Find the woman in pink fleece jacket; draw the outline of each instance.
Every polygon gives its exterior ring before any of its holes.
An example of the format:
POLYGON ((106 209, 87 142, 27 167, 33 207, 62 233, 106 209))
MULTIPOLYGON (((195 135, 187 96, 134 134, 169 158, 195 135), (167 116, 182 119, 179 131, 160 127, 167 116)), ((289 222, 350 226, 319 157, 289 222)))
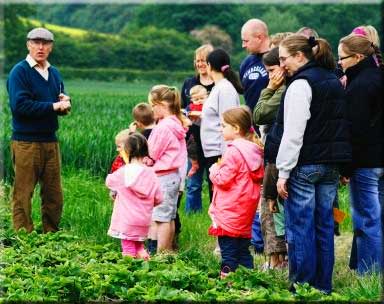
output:
POLYGON ((252 126, 252 115, 247 107, 237 107, 225 111, 222 116, 222 132, 225 141, 230 141, 221 161, 211 166, 210 171, 210 178, 214 186, 214 192, 212 202, 209 209, 209 214, 212 220, 212 225, 209 229, 209 234, 218 237, 222 260, 221 267, 221 277, 225 277, 230 271, 235 271, 239 265, 249 268, 253 268, 253 259, 248 248, 250 244, 252 223, 260 196, 260 190, 263 177, 263 153, 261 141, 256 136, 252 126))
POLYGON ((159 123, 154 127, 148 140, 149 149, 149 153, 154 162, 154 169, 158 177, 164 198, 163 203, 154 209, 149 237, 153 241, 157 241, 157 252, 165 250, 172 250, 172 243, 175 231, 175 225, 174 221, 176 217, 178 195, 182 176, 186 174, 187 152, 185 139, 187 128, 187 120, 181 115, 180 100, 180 93, 175 87, 171 87, 164 85, 156 85, 151 89, 148 99, 153 108, 155 119, 159 123))
MULTIPOLYGON (((148 147, 147 142, 144 136, 138 133, 134 133, 126 136, 123 147, 117 147, 126 164, 113 173, 108 175, 106 179, 106 184, 109 189, 117 193, 112 214, 111 223, 108 232, 110 236, 121 239, 122 247, 122 254, 139 258, 148 259, 149 255, 144 248, 144 241, 147 237, 150 225, 153 208, 162 201, 162 195, 158 181, 153 169, 144 165, 143 159, 148 156, 148 147)), ((121 133, 127 131, 125 130, 116 135, 119 137, 121 133)))

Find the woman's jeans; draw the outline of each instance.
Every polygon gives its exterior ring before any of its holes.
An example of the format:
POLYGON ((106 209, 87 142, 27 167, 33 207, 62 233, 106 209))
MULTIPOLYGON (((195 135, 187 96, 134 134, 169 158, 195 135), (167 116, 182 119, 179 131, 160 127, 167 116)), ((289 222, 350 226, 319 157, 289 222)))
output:
POLYGON ((332 276, 334 264, 334 234, 333 203, 336 194, 338 182, 338 172, 335 166, 323 164, 317 164, 315 165, 307 165, 297 166, 291 173, 288 183, 288 197, 284 204, 285 211, 286 231, 286 235, 288 244, 289 276, 290 281, 294 283, 298 282, 301 283, 307 282, 314 287, 329 294, 332 289, 332 276))
MULTIPOLYGON (((199 168, 193 176, 187 177, 186 198, 185 213, 197 212, 202 211, 202 189, 204 173, 206 171, 208 175, 208 169, 206 166, 205 161, 199 161, 199 168)), ((187 171, 188 173, 191 167, 191 163, 188 158, 188 167, 187 171)))
MULTIPOLYGON (((206 172, 207 176, 209 195, 210 202, 211 202, 213 194, 212 184, 209 178, 209 168, 222 156, 220 155, 203 159, 199 159, 199 164, 200 166, 196 173, 189 178, 187 178, 187 183, 186 204, 185 209, 186 213, 202 211, 202 186, 203 182, 204 172, 206 172)), ((188 166, 187 173, 192 165, 188 159, 188 166)))
POLYGON ((383 215, 384 193, 384 168, 360 168, 355 170, 350 180, 350 193, 352 217, 353 221, 354 235, 350 264, 351 269, 356 269, 359 274, 363 274, 367 272, 378 271, 382 271, 384 266, 383 259, 383 227, 382 219, 383 215))

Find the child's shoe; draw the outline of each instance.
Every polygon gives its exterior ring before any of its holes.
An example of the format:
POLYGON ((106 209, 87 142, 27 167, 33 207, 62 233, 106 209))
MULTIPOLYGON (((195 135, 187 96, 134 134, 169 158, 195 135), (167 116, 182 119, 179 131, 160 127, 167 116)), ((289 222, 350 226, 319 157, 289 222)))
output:
POLYGON ((148 252, 144 249, 143 249, 138 252, 136 257, 139 259, 148 260, 149 260, 150 256, 148 252))
POLYGON ((221 270, 220 274, 220 278, 221 280, 227 278, 225 277, 229 277, 228 276, 231 271, 230 267, 226 266, 224 266, 221 270))

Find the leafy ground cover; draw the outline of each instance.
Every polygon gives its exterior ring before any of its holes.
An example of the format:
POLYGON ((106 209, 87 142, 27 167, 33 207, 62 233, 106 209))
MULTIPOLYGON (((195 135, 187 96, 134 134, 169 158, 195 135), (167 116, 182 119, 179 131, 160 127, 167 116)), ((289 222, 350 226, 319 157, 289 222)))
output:
MULTIPOLYGON (((9 201, 10 186, 9 179, 0 189, 0 301, 116 301, 121 300, 134 301, 257 301, 323 300, 368 301, 379 301, 381 291, 381 278, 377 275, 358 277, 347 268, 351 239, 350 216, 342 225, 342 236, 336 238, 336 261, 334 273, 334 294, 325 296, 306 285, 299 286, 295 296, 288 291, 287 271, 258 271, 265 260, 263 256, 254 255, 256 270, 241 269, 224 280, 218 280, 219 259, 212 254, 216 242, 206 234, 210 223, 207 213, 208 199, 204 190, 204 209, 202 213, 187 215, 183 212, 184 201, 180 209, 183 227, 179 240, 180 249, 178 254, 156 256, 149 261, 135 260, 121 256, 119 242, 106 236, 112 208, 104 182, 106 172, 115 153, 113 135, 128 124, 132 107, 135 102, 145 100, 147 92, 152 84, 133 84, 74 81, 65 83, 75 102, 73 113, 61 121, 60 137, 63 156, 63 183, 65 202, 61 226, 63 230, 59 233, 43 235, 41 231, 38 188, 33 198, 33 215, 36 231, 31 234, 22 232, 16 234, 12 231, 9 201)), ((339 190, 341 209, 348 212, 348 196, 345 186, 339 190)), ((9 136, 9 113, 5 112, 5 132, 3 136, 9 136)), ((10 170, 9 163, 5 170, 10 170)))

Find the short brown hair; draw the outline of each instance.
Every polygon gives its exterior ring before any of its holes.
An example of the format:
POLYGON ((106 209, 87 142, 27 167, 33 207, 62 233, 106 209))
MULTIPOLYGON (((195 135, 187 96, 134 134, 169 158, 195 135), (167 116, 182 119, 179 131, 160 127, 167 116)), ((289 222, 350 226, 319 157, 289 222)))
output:
POLYGON ((134 120, 140 123, 145 126, 148 126, 154 123, 154 115, 152 107, 147 103, 139 103, 133 108, 132 113, 134 120))

